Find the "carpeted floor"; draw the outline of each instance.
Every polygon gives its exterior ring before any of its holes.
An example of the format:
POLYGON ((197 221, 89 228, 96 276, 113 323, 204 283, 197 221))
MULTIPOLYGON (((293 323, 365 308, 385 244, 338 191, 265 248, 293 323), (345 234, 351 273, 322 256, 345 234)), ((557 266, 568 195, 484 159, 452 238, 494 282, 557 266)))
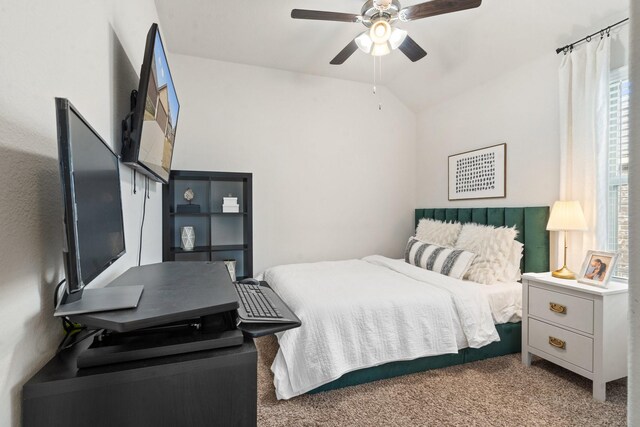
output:
POLYGON ((262 427, 281 426, 545 426, 626 426, 626 379, 609 383, 607 387, 607 402, 602 403, 591 399, 591 381, 537 358, 529 370, 521 365, 520 354, 506 356, 449 368, 435 370, 317 394, 300 396, 287 401, 277 401, 275 395, 270 367, 277 350, 277 343, 274 337, 256 339, 259 354, 258 371, 258 425, 262 427))

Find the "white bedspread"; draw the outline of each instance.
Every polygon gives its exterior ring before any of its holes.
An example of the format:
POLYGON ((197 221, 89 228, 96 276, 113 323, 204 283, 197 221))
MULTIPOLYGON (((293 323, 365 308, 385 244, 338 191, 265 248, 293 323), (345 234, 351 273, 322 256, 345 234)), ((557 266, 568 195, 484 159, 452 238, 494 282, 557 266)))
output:
POLYGON ((403 261, 376 256, 355 260, 279 266, 266 271, 264 277, 303 322, 301 327, 278 334, 280 348, 272 366, 277 399, 290 399, 338 378, 348 372, 389 362, 457 352, 467 346, 477 348, 499 340, 487 296, 472 283, 454 279, 407 264, 403 261))
POLYGON ((522 284, 518 282, 500 282, 493 285, 476 284, 479 290, 485 294, 488 298, 495 324, 500 324, 512 322, 519 322, 522 318, 522 284))

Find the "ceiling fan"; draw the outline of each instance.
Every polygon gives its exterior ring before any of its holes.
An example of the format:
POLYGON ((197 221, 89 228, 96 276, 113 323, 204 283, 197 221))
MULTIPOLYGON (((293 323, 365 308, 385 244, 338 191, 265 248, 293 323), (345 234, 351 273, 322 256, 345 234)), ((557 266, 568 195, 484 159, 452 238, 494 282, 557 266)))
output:
POLYGON ((367 0, 362 7, 360 15, 345 13, 298 9, 292 9, 291 18, 299 19, 362 23, 367 29, 348 44, 329 64, 336 65, 342 64, 358 49, 374 56, 381 56, 389 54, 392 50, 399 49, 413 62, 420 60, 428 54, 408 35, 407 31, 395 27, 398 21, 406 22, 438 15, 475 8, 481 6, 482 0, 434 0, 403 8, 398 0, 367 0))

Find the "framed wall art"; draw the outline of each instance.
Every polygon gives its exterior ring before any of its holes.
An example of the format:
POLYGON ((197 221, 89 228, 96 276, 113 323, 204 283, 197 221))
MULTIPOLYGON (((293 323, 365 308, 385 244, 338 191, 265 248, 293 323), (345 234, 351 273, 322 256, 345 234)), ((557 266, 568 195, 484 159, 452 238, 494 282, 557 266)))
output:
POLYGON ((497 145, 449 156, 448 161, 448 197, 449 201, 491 198, 506 198, 506 143, 497 145))

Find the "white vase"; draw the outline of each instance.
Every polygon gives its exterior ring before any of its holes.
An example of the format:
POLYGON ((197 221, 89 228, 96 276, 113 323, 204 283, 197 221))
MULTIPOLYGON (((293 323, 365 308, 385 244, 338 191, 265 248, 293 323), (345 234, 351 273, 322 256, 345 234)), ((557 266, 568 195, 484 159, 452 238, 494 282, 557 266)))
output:
POLYGON ((235 282, 236 280, 236 261, 234 260, 224 260, 224 263, 226 266, 232 281, 235 282))
POLYGON ((195 231, 193 226, 185 226, 181 228, 181 248, 186 251, 192 251, 195 246, 195 231))

